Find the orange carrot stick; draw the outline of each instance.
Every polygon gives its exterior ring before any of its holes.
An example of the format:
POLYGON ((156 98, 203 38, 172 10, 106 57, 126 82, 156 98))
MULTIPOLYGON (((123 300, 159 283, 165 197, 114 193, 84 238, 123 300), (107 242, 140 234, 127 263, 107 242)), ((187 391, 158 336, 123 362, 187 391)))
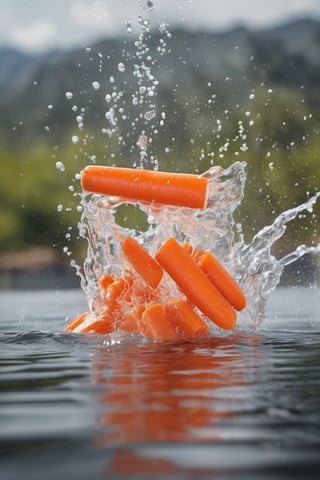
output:
POLYGON ((246 299, 241 289, 234 279, 230 275, 227 271, 210 252, 206 251, 197 263, 204 272, 208 278, 223 296, 235 309, 239 311, 246 307, 246 299))
POLYGON ((184 338, 206 338, 210 336, 210 331, 208 326, 204 320, 184 301, 178 298, 172 298, 165 306, 165 312, 172 326, 180 332, 184 338))
POLYGON ((122 243, 122 249, 124 254, 126 258, 131 264, 134 268, 152 288, 156 288, 162 279, 163 273, 162 267, 158 264, 140 244, 131 237, 126 237, 122 243))
POLYGON ((84 322, 87 316, 88 312, 84 312, 71 321, 64 330, 66 332, 72 331, 76 329, 79 325, 84 322))
POLYGON ((89 165, 82 171, 81 180, 83 190, 89 192, 122 197, 133 200, 138 200, 148 202, 157 202, 162 204, 184 206, 194 208, 204 208, 206 201, 207 179, 193 174, 182 174, 174 173, 103 166, 89 165))
POLYGON ((141 329, 141 333, 147 337, 151 338, 155 340, 173 340, 177 338, 177 334, 170 323, 165 313, 164 308, 161 303, 157 303, 150 306, 143 312, 142 317, 140 323, 141 329))
POLYGON ((99 280, 99 287, 104 290, 106 290, 106 289, 114 280, 113 276, 109 274, 103 274, 99 280))
POLYGON ((88 325, 79 330, 79 333, 86 333, 93 332, 101 334, 108 334, 113 332, 113 329, 111 324, 100 320, 96 320, 88 325))
POLYGON ((210 319, 219 326, 225 329, 230 329, 234 328, 236 321, 236 313, 214 286, 203 272, 196 264, 191 257, 172 236, 162 245, 156 255, 156 259, 173 279, 189 299, 195 305, 210 319))

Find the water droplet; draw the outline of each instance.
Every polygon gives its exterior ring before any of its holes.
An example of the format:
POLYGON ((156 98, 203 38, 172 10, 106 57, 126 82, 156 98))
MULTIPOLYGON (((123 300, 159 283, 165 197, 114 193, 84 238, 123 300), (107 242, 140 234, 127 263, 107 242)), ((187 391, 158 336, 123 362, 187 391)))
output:
POLYGON ((116 82, 115 81, 115 78, 112 76, 109 77, 109 82, 112 83, 116 82))
POLYGON ((156 113, 154 110, 150 110, 152 111, 148 111, 144 114, 144 118, 149 121, 150 120, 155 117, 156 113))
POLYGON ((56 165, 56 167, 59 171, 64 172, 65 170, 65 164, 64 166, 63 162, 59 161, 57 161, 55 165, 56 165))
POLYGON ((62 204, 58 204, 57 206, 57 210, 58 212, 62 212, 63 209, 63 205, 62 204))
POLYGON ((153 1, 151 0, 147 0, 147 2, 146 7, 147 11, 151 11, 154 10, 155 7, 153 1))
POLYGON ((246 143, 245 143, 240 146, 240 150, 243 152, 246 152, 248 149, 248 147, 246 143))
POLYGON ((119 62, 118 65, 118 71, 122 73, 125 72, 126 68, 125 64, 121 62, 119 62))
POLYGON ((48 110, 53 110, 53 108, 54 108, 52 104, 51 104, 49 105, 48 106, 48 110))
POLYGON ((77 135, 73 135, 71 139, 73 144, 77 144, 79 140, 79 137, 77 135))
POLYGON ((252 93, 249 95, 249 99, 251 100, 255 99, 255 95, 256 94, 252 93))
POLYGON ((141 149, 146 150, 148 142, 148 138, 145 134, 141 134, 138 139, 137 144, 141 149))
POLYGON ((100 83, 97 81, 93 81, 92 84, 92 88, 93 86, 94 90, 99 90, 100 88, 100 83))
POLYGON ((128 33, 132 33, 133 29, 132 28, 131 21, 127 20, 126 23, 126 29, 128 33))
POLYGON ((65 94, 66 98, 69 100, 71 100, 73 97, 73 93, 69 91, 68 90, 65 94))

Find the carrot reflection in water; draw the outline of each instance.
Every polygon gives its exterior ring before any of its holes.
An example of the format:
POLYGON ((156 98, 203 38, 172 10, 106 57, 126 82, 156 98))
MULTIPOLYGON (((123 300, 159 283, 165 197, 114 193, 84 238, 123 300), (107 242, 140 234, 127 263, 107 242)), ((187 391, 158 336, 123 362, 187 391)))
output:
POLYGON ((229 339, 212 339, 204 343, 125 345, 114 345, 110 347, 101 348, 98 352, 93 365, 93 377, 99 386, 98 401, 104 406, 98 424, 105 430, 98 440, 98 445, 124 445, 153 442, 192 441, 212 441, 218 438, 217 429, 213 426, 218 420, 234 416, 244 399, 238 391, 245 385, 249 359, 243 356, 242 343, 233 337, 229 339))

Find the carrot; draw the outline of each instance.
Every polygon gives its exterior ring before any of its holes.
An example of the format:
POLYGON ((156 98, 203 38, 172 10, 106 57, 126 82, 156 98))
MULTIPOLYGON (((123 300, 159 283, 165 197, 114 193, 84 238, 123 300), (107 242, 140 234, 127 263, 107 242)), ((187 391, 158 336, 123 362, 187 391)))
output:
POLYGON ((204 320, 184 301, 178 298, 172 298, 165 306, 165 312, 172 326, 176 329, 182 334, 184 338, 202 338, 210 336, 210 331, 208 326, 204 320))
POLYGON ((204 272, 208 278, 222 295, 235 309, 239 311, 245 308, 246 304, 246 299, 240 287, 227 271, 210 252, 206 251, 197 263, 204 272))
POLYGON ((121 305, 121 301, 126 300, 130 300, 130 286, 128 282, 123 278, 119 277, 110 284, 108 286, 106 290, 105 299, 105 306, 108 311, 112 312, 115 310, 119 309, 121 305))
POLYGON ((138 334, 141 334, 141 329, 139 323, 140 320, 143 313, 145 309, 145 305, 140 304, 129 310, 126 310, 122 315, 117 329, 126 331, 138 334))
POLYGON ((222 296, 200 268, 196 264, 191 257, 173 237, 169 237, 157 252, 155 258, 173 279, 191 302, 211 320, 219 326, 225 329, 230 329, 234 328, 236 320, 236 313, 229 304, 222 296))
POLYGON ((80 325, 84 322, 88 314, 88 312, 84 312, 71 321, 64 330, 66 332, 72 331, 74 330, 80 325))
POLYGON ((113 276, 109 274, 104 274, 99 280, 99 287, 104 290, 108 289, 107 288, 114 280, 113 276))
POLYGON ((146 202, 157 202, 163 204, 189 207, 192 208, 205 208, 208 179, 192 174, 182 174, 174 173, 103 166, 89 165, 82 171, 81 180, 83 190, 88 192, 121 197, 133 200, 138 200, 146 202))
POLYGON ((147 337, 151 338, 155 340, 173 340, 177 338, 176 333, 167 318, 163 305, 159 303, 155 303, 147 308, 143 313, 140 323, 141 329, 141 333, 147 337))
POLYGON ((152 288, 156 288, 162 279, 163 273, 162 267, 158 264, 140 244, 131 237, 126 237, 122 243, 122 249, 125 257, 131 264, 134 268, 141 276, 152 288))
POLYGON ((79 330, 79 333, 86 333, 93 332, 101 334, 108 334, 113 332, 113 328, 110 324, 110 323, 99 320, 97 320, 79 330))

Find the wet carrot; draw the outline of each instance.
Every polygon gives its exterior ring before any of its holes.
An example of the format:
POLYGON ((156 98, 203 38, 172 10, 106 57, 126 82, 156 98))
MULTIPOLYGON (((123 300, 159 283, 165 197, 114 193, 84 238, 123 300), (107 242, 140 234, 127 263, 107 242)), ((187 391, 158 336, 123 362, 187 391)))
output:
POLYGON ((165 306, 165 311, 166 315, 170 322, 172 326, 180 332, 184 338, 206 338, 210 336, 210 331, 208 326, 204 320, 184 301, 178 298, 172 298, 165 306))
POLYGON ((129 300, 131 299, 130 292, 130 286, 128 282, 123 278, 119 277, 110 284, 108 286, 106 290, 105 300, 105 306, 108 310, 108 311, 112 312, 120 307, 122 301, 129 300))
POLYGON ((222 296, 200 268, 196 264, 191 257, 173 237, 170 237, 160 248, 155 257, 160 264, 174 280, 190 301, 212 321, 224 329, 230 329, 234 328, 236 321, 236 313, 230 305, 222 296))
POLYGON ((177 338, 177 334, 167 318, 163 305, 159 303, 157 303, 150 306, 143 312, 142 317, 140 323, 141 329, 141 333, 147 337, 151 338, 155 340, 173 340, 177 338))
POLYGON ((192 208, 204 208, 206 201, 207 179, 193 174, 184 174, 124 168, 90 165, 83 170, 81 177, 81 181, 83 190, 88 192, 121 197, 128 199, 149 202, 155 202, 163 204, 189 207, 192 208))
POLYGON ((83 327, 83 328, 79 330, 79 333, 86 333, 93 332, 101 334, 107 334, 112 333, 113 329, 112 325, 108 322, 106 322, 101 320, 97 320, 83 327))
POLYGON ((104 274, 99 280, 99 287, 104 290, 112 283, 113 283, 114 279, 112 275, 108 274, 104 274))
POLYGON ((117 329, 138 334, 141 334, 141 328, 139 323, 142 315, 145 309, 145 305, 140 304, 134 307, 133 309, 127 310, 122 314, 121 318, 118 323, 117 329))
POLYGON ((245 308, 246 304, 246 299, 241 289, 237 283, 220 263, 211 253, 206 251, 197 263, 204 272, 208 278, 222 295, 235 309, 239 311, 245 308))
POLYGON ((130 237, 126 237, 122 243, 122 249, 125 257, 146 282, 153 288, 156 288, 160 282, 163 276, 163 272, 162 268, 142 246, 136 241, 130 237))
POLYGON ((73 320, 67 326, 64 330, 66 332, 72 331, 74 330, 80 325, 84 322, 88 314, 88 312, 84 312, 78 316, 73 320))

